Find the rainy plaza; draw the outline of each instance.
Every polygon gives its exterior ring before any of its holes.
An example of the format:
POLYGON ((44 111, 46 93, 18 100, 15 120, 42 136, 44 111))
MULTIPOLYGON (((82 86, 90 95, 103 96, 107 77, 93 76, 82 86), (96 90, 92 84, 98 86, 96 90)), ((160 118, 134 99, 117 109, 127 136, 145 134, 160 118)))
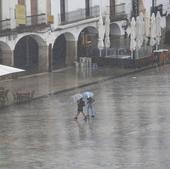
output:
MULTIPOLYGON (((95 79, 99 78, 97 83, 94 82, 90 85, 65 91, 39 98, 28 103, 12 105, 0 110, 0 164, 0 168, 7 169, 14 169, 23 168, 28 169, 32 168, 57 169, 73 169, 78 168, 85 169, 89 168, 100 169, 156 169, 154 168, 168 169, 170 164, 169 162, 170 154, 169 148, 170 136, 170 120, 169 109, 170 95, 169 91, 170 71, 170 65, 149 69, 136 73, 129 73, 128 75, 114 78, 109 76, 102 81, 96 73, 93 77, 95 79), (73 120, 77 110, 76 104, 72 96, 78 93, 82 93, 87 90, 93 91, 95 100, 94 108, 96 112, 96 116, 85 121, 82 115, 78 116, 78 120, 73 120)), ((49 90, 56 89, 57 81, 52 87, 49 76, 42 76, 37 79, 34 77, 21 82, 26 83, 32 81, 34 89, 47 91, 46 86, 49 90)), ((61 78, 64 72, 56 72, 52 78, 54 82, 56 76, 62 80, 65 88, 67 81, 77 84, 82 84, 84 80, 84 74, 79 74, 75 80, 71 81, 72 77, 71 70, 65 71, 65 81, 61 78)), ((113 70, 105 70, 108 74, 113 72, 113 70)), ((11 83, 16 87, 20 84, 11 83)), ((87 74, 86 77, 90 80, 87 74)))
POLYGON ((170 169, 170 61, 170 1, 166 0, 73 0, 48 0, 41 1, 29 0, 14 0, 10 1, 0 0, 0 7, 0 136, 0 169, 170 169))

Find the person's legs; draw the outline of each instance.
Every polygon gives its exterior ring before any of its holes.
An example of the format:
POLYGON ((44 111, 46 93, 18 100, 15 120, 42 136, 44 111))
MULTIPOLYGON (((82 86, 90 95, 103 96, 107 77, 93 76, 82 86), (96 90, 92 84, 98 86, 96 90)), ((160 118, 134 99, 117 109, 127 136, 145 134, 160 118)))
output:
POLYGON ((95 113, 92 105, 88 105, 88 114, 92 116, 90 117, 94 117, 95 115, 95 113))
POLYGON ((84 118, 85 121, 87 118, 84 112, 82 111, 80 112, 83 114, 84 118))
POLYGON ((77 113, 75 117, 73 118, 76 119, 77 119, 80 113, 80 111, 77 111, 77 113))
POLYGON ((91 116, 94 117, 95 117, 95 112, 93 106, 90 107, 91 111, 91 116))
POLYGON ((90 108, 88 104, 87 109, 87 117, 89 117, 90 113, 90 108))

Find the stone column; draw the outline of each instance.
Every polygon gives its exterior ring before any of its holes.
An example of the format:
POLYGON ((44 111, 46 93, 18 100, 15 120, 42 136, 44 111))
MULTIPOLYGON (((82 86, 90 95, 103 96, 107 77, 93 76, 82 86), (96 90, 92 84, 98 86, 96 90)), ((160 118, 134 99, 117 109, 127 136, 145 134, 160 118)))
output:
POLYGON ((53 55, 52 44, 50 43, 48 47, 48 71, 51 72, 52 72, 52 68, 53 70, 52 65, 53 64, 52 61, 53 61, 52 57, 53 55))
POLYGON ((66 42, 66 52, 67 50, 66 55, 66 63, 67 65, 71 65, 74 64, 75 59, 76 61, 77 55, 77 42, 69 40, 66 42))
POLYGON ((9 49, 4 49, 6 50, 2 50, 2 56, 3 60, 2 58, 3 61, 1 62, 5 65, 12 66, 14 65, 14 51, 12 51, 9 49))
POLYGON ((47 72, 48 70, 48 64, 49 66, 48 61, 48 46, 39 46, 39 72, 47 72))

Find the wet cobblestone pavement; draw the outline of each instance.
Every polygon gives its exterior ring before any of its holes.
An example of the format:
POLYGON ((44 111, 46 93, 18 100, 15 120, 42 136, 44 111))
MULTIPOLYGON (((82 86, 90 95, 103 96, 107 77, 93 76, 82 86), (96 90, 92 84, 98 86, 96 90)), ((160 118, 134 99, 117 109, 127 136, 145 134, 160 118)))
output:
POLYGON ((170 65, 138 73, 82 88, 42 98, 26 104, 16 105, 4 108, 0 110, 0 168, 5 169, 169 169, 170 167, 170 83, 170 65), (73 118, 76 112, 76 106, 71 97, 73 94, 81 92, 87 90, 94 91, 96 103, 95 101, 96 118, 85 121, 81 115, 76 122, 73 118))

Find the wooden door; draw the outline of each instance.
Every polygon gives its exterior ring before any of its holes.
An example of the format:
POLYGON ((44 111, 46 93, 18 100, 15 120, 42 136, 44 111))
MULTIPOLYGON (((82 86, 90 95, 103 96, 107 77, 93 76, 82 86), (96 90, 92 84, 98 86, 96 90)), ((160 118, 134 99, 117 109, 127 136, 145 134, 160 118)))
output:
POLYGON ((37 0, 31 0, 31 19, 32 25, 36 25, 38 22, 37 13, 38 5, 37 0))
POLYGON ((18 4, 23 5, 25 5, 25 0, 18 0, 18 4))

